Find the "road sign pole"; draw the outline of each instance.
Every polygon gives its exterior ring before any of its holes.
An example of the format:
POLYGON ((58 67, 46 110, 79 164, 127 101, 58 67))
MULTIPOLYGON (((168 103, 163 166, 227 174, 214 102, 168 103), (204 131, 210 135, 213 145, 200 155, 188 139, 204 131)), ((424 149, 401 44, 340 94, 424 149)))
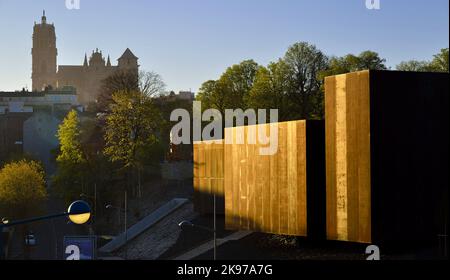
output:
POLYGON ((215 190, 213 194, 214 195, 213 199, 214 201, 213 205, 214 207, 213 220, 214 218, 213 224, 214 222, 213 226, 214 242, 214 260, 216 260, 217 243, 216 236, 216 195, 215 190))
POLYGON ((127 191, 125 191, 124 196, 124 207, 125 211, 124 224, 125 244, 125 259, 127 259, 128 248, 126 242, 127 244, 127 191))

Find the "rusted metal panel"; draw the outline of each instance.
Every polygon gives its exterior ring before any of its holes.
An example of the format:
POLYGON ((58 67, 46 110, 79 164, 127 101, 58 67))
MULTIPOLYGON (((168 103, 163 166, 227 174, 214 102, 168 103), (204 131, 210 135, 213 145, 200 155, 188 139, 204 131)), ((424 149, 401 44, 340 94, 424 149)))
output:
MULTIPOLYGON (((225 144, 225 201, 226 229, 249 230, 280 234, 300 236, 309 236, 308 232, 314 232, 319 236, 321 232, 325 233, 325 215, 319 215, 315 217, 316 223, 310 231, 307 221, 318 213, 317 209, 325 208, 324 152, 308 157, 308 152, 312 154, 321 149, 324 150, 324 144, 316 146, 316 151, 308 148, 310 144, 308 140, 307 129, 310 125, 309 133, 313 135, 318 133, 322 135, 318 139, 324 139, 324 132, 323 122, 317 121, 294 121, 274 124, 265 124, 262 130, 269 134, 269 125, 276 125, 278 133, 278 145, 277 152, 272 155, 263 155, 258 151, 262 144, 252 144, 247 141, 247 136, 255 131, 244 127, 244 144, 225 144), (321 164, 311 166, 310 170, 307 169, 307 158, 312 161, 321 161, 321 164), (322 189, 322 193, 311 191, 312 196, 310 198, 308 191, 313 188, 322 189), (312 177, 308 180, 309 173, 312 177), (317 172, 316 168, 322 170, 317 172)), ((226 128, 225 134, 233 133, 234 136, 239 128, 226 128)), ((256 126, 258 134, 260 126, 256 126)))
POLYGON ((402 241, 433 242, 448 224, 448 200, 440 199, 448 193, 448 73, 427 73, 388 71, 363 71, 325 78, 326 145, 327 203, 327 239, 372 243, 394 243, 402 241))

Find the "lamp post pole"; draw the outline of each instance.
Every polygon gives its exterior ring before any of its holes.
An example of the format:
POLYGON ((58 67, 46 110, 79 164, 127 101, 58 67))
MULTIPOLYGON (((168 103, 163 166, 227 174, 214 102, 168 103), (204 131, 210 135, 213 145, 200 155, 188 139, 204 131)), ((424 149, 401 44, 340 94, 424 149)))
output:
POLYGON ((95 183, 94 186, 94 209, 95 221, 96 221, 98 213, 97 212, 97 183, 95 183))
POLYGON ((37 217, 28 219, 24 219, 11 222, 4 223, 3 220, 0 224, 0 234, 1 232, 0 239, 0 259, 4 259, 5 255, 3 251, 4 250, 3 245, 3 229, 15 226, 34 222, 44 220, 50 219, 67 216, 70 214, 66 212, 63 213, 55 214, 37 217))
POLYGON ((203 226, 194 224, 191 222, 186 220, 181 222, 177 225, 181 228, 184 226, 196 227, 197 228, 213 233, 213 239, 214 237, 213 244, 213 259, 216 260, 217 243, 216 240, 216 233, 215 220, 214 223, 214 228, 212 229, 208 227, 203 226))
POLYGON ((4 259, 3 244, 3 229, 15 226, 34 222, 62 217, 69 217, 74 223, 81 224, 85 223, 89 219, 91 210, 89 206, 86 202, 82 201, 76 201, 69 206, 69 210, 66 212, 48 215, 36 217, 9 222, 10 221, 5 222, 1 221, 0 226, 0 259, 4 259), (86 217, 85 214, 89 214, 86 217))
POLYGON ((125 191, 124 194, 124 209, 125 215, 124 220, 124 224, 125 242, 125 259, 127 259, 127 255, 128 247, 126 245, 128 237, 127 232, 127 191, 125 191))
POLYGON ((214 191, 213 201, 214 200, 213 207, 214 205, 213 214, 213 227, 214 249, 214 260, 216 260, 216 250, 217 246, 216 235, 216 195, 214 191))
MULTIPOLYGON (((110 204, 106 205, 106 209, 114 209, 118 210, 119 218, 119 223, 120 221, 120 217, 122 213, 124 216, 124 238, 125 244, 126 244, 128 240, 127 225, 128 208, 127 203, 127 192, 125 189, 124 194, 124 204, 123 208, 114 206, 115 205, 110 204)), ((125 245, 125 250, 124 255, 125 253, 125 259, 127 259, 127 252, 128 250, 126 246, 125 245)))

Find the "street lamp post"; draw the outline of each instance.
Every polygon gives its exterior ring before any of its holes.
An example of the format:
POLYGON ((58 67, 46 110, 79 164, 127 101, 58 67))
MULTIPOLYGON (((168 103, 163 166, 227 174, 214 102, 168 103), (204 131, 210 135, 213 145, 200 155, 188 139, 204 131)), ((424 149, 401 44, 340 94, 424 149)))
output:
POLYGON ((216 260, 216 250, 217 246, 216 241, 217 240, 216 237, 216 195, 214 191, 213 195, 213 199, 214 203, 213 208, 213 233, 214 251, 214 260, 216 260))
MULTIPOLYGON (((125 244, 126 244, 128 240, 127 225, 127 191, 125 191, 124 194, 124 208, 118 207, 116 207, 110 204, 106 205, 105 209, 117 209, 119 212, 119 217, 120 219, 120 214, 123 210, 124 216, 124 226, 125 244)), ((127 248, 125 245, 125 260, 127 257, 127 248)))
POLYGON ((90 196, 83 193, 80 194, 80 198, 85 198, 92 199, 93 201, 94 206, 94 210, 93 212, 94 216, 97 216, 97 186, 98 185, 94 184, 94 196, 90 196))
POLYGON ((213 259, 216 260, 217 246, 217 241, 216 234, 217 230, 216 223, 216 195, 214 191, 213 196, 213 227, 212 229, 208 227, 203 226, 194 224, 192 222, 184 220, 177 225, 181 228, 184 226, 196 227, 213 233, 213 259))
POLYGON ((3 244, 3 229, 6 228, 13 227, 19 225, 26 224, 38 221, 52 219, 62 217, 69 217, 72 223, 78 224, 82 224, 86 223, 89 219, 91 215, 91 210, 89 204, 81 200, 77 200, 71 204, 66 212, 59 213, 19 220, 15 221, 11 221, 3 219, 0 224, 0 231, 1 235, 0 242, 0 259, 4 259, 3 244))
POLYGON ((199 225, 194 224, 191 222, 186 220, 181 222, 177 225, 181 228, 184 226, 188 226, 198 228, 203 230, 208 231, 213 233, 213 239, 214 237, 213 244, 213 259, 216 260, 217 243, 216 240, 216 230, 215 228, 211 229, 211 228, 199 225))

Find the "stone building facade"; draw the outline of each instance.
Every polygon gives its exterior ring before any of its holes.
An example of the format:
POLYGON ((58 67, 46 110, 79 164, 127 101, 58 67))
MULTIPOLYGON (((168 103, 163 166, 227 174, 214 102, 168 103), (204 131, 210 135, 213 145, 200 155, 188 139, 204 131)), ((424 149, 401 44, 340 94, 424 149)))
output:
POLYGON ((32 66, 32 85, 33 91, 39 91, 49 86, 53 88, 60 88, 66 86, 71 86, 75 87, 78 94, 78 100, 81 104, 86 106, 90 103, 95 102, 98 96, 102 81, 116 71, 134 71, 138 72, 139 67, 138 63, 138 59, 128 47, 123 54, 118 60, 118 65, 112 65, 109 55, 106 60, 101 51, 97 49, 93 51, 89 59, 86 54, 82 65, 61 65, 57 66, 57 59, 58 51, 56 47, 56 34, 54 24, 47 23, 45 11, 41 19, 41 23, 35 23, 33 31, 32 66))
POLYGON ((0 92, 0 165, 5 162, 17 156, 25 154, 42 162, 48 174, 52 174, 55 169, 55 164, 52 160, 52 151, 58 147, 58 140, 56 136, 57 130, 59 125, 68 112, 73 109, 83 112, 83 107, 78 103, 75 89, 72 87, 67 87, 54 90, 47 89, 46 91, 38 92, 29 92, 24 90, 13 92, 0 92))

